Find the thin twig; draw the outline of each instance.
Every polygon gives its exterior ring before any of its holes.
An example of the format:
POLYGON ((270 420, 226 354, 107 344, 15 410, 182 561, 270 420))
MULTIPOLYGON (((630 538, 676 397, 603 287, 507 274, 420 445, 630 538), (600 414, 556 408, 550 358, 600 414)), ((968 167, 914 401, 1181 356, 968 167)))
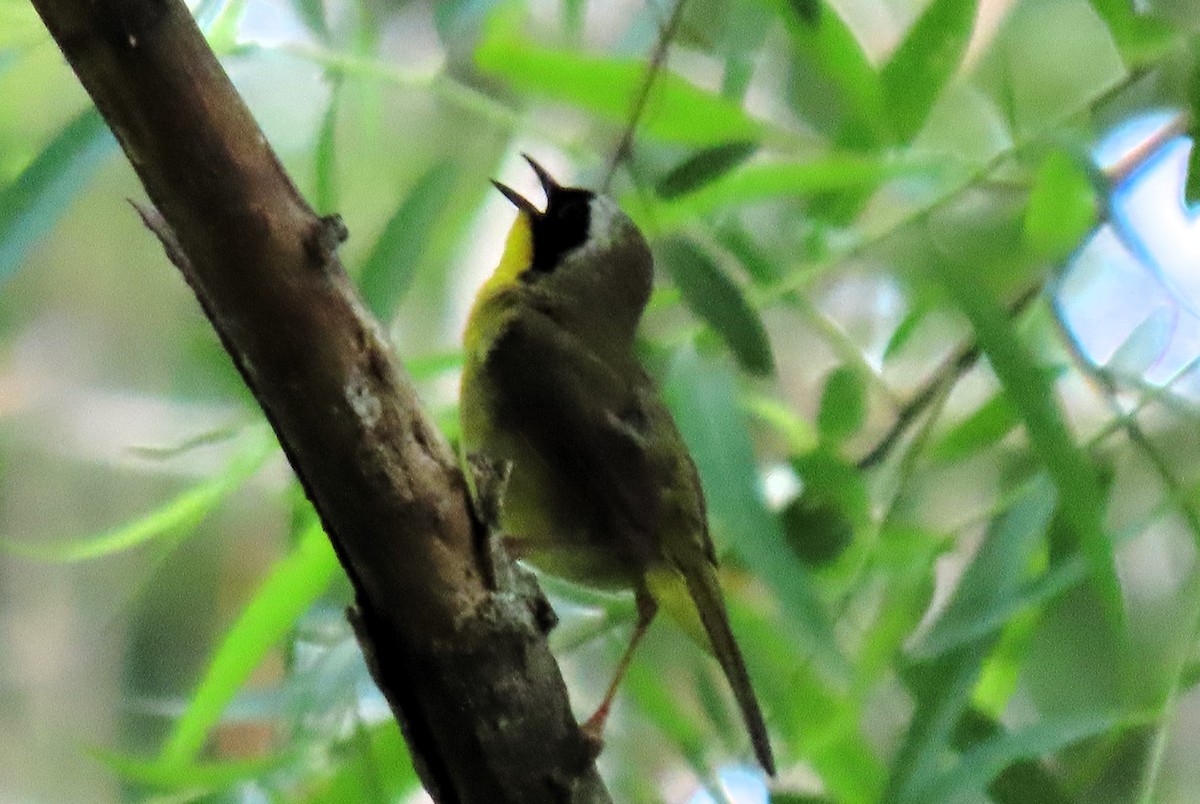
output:
POLYGON ((607 194, 617 169, 630 153, 633 137, 648 100, 649 94, 657 77, 665 65, 667 50, 678 29, 687 0, 677 0, 670 16, 665 25, 661 27, 659 37, 650 59, 647 71, 634 102, 629 120, 618 144, 613 153, 601 184, 601 192, 607 194))
MULTIPOLYGON (((962 346, 952 355, 944 363, 910 400, 901 407, 892 426, 876 445, 856 463, 859 470, 867 470, 880 463, 926 409, 947 389, 955 383, 975 365, 981 355, 980 347, 974 341, 962 346)), ((1029 288, 1010 304, 1008 310, 1010 317, 1020 316, 1040 294, 1044 286, 1040 282, 1029 288)))

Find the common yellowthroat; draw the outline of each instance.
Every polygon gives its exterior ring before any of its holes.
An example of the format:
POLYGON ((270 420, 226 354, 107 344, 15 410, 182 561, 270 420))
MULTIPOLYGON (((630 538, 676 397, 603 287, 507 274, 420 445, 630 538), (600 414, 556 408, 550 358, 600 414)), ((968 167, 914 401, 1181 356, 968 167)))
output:
POLYGON ((499 501, 499 528, 518 556, 551 574, 591 587, 634 589, 640 618, 601 706, 583 727, 598 737, 619 682, 635 648, 661 604, 719 661, 743 716, 759 763, 773 776, 774 761, 764 720, 731 628, 718 580, 716 557, 708 529, 704 499, 695 466, 669 412, 634 353, 635 332, 652 290, 653 255, 640 231, 610 198, 582 188, 560 186, 538 163, 526 156, 547 195, 544 212, 507 186, 493 183, 518 209, 499 266, 477 294, 466 328, 460 411, 464 454, 506 464, 509 473, 499 501))

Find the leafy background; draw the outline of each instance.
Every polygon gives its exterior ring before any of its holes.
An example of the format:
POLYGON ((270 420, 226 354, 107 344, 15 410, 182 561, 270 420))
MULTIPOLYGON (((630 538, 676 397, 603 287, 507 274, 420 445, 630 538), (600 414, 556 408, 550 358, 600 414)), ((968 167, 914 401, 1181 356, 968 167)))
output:
MULTIPOLYGON (((772 801, 1188 802, 1200 799, 1200 672, 1196 414, 1160 393, 1121 387, 1073 359, 1043 292, 1105 210, 1106 178, 1088 167, 1088 149, 1105 130, 1148 108, 1191 110, 1200 99, 1200 13, 1183 0, 1130 4, 1122 0, 691 0, 612 190, 652 240, 661 272, 641 344, 702 471, 736 627, 771 724, 782 768, 772 801)), ((349 589, 273 441, 188 291, 124 200, 143 198, 139 185, 28 5, 0 0, 0 635, 0 799, 394 801, 421 795, 397 730, 370 684, 342 616, 349 589)), ((448 436, 454 437, 458 337, 471 295, 496 260, 512 211, 485 180, 494 176, 535 197, 535 183, 516 155, 527 150, 565 180, 595 185, 618 143, 668 7, 643 2, 202 0, 193 11, 292 174, 319 212, 341 212, 353 233, 342 254, 448 436)), ((687 801, 748 771, 747 743, 714 664, 668 624, 658 624, 637 657, 610 724, 602 767, 618 801, 687 801)), ((564 621, 553 637, 581 715, 595 705, 632 624, 633 605, 545 579, 564 621)))

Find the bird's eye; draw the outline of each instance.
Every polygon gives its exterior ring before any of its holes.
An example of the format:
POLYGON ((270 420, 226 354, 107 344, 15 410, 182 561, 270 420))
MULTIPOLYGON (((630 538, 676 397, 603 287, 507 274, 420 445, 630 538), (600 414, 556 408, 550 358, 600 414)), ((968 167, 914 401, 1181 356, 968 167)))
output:
POLYGON ((545 212, 533 221, 533 258, 531 268, 534 273, 550 273, 559 265, 563 256, 586 241, 590 222, 590 202, 593 196, 590 191, 574 188, 564 188, 550 194, 545 212))

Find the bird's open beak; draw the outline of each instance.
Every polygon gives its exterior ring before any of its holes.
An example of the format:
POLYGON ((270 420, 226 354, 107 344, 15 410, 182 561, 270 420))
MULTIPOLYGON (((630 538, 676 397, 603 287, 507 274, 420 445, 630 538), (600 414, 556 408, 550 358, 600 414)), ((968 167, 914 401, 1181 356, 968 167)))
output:
POLYGON ((526 213, 533 218, 540 217, 543 213, 539 210, 527 199, 508 186, 493 179, 492 184, 511 202, 521 211, 526 213))
POLYGON ((523 153, 522 156, 532 168, 537 176, 543 188, 548 200, 553 193, 560 189, 560 186, 547 171, 537 162, 527 154, 523 153))
MULTIPOLYGON (((535 218, 539 217, 544 213, 539 210, 527 199, 505 184, 492 180, 492 184, 511 202, 520 210, 535 218)), ((521 156, 527 161, 534 171, 546 195, 548 205, 553 194, 562 188, 543 167, 526 153, 521 156)))

